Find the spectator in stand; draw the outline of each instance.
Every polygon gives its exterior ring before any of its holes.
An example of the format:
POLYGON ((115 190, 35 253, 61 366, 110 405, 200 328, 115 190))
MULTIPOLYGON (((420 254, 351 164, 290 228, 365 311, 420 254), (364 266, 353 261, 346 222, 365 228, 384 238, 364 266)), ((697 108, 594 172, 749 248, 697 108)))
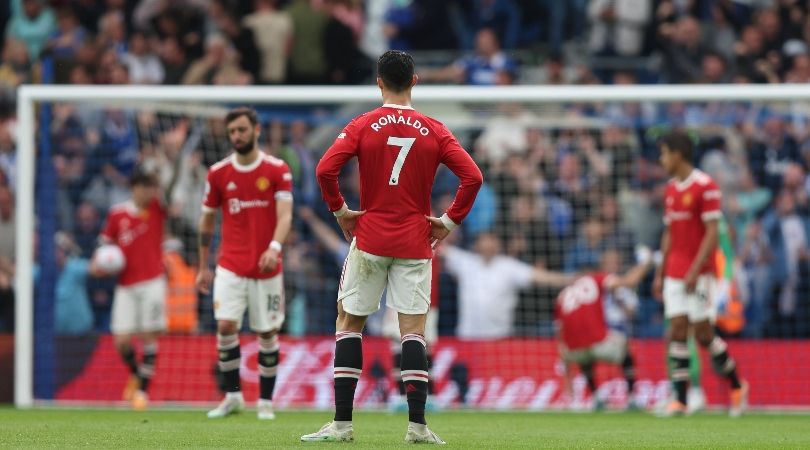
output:
POLYGON ((534 284, 564 284, 568 277, 552 274, 516 259, 501 254, 501 242, 495 234, 487 232, 477 235, 474 253, 449 245, 442 245, 438 251, 445 263, 444 267, 458 280, 458 289, 459 315, 457 337, 464 339, 496 339, 514 336, 515 309, 518 305, 518 292, 534 284))
POLYGON ((130 35, 128 52, 121 57, 121 61, 128 69, 129 79, 132 84, 162 84, 164 77, 164 71, 163 66, 160 60, 150 49, 150 42, 146 35, 142 32, 136 31, 130 35))
POLYGON ((591 25, 591 31, 589 49, 592 53, 599 55, 638 56, 643 48, 645 27, 651 21, 653 4, 651 0, 590 0, 587 10, 587 15, 591 25))
POLYGON ((313 7, 310 0, 293 0, 285 11, 292 19, 293 27, 293 44, 288 65, 289 75, 287 81, 293 84, 321 84, 327 80, 328 69, 324 46, 324 35, 329 18, 327 14, 313 7))
POLYGON ((408 2, 393 2, 387 11, 384 18, 383 34, 388 41, 388 48, 403 50, 420 50, 453 49, 458 48, 457 39, 451 27, 447 26, 451 20, 446 2, 438 2, 434 0, 412 0, 408 2))
POLYGON ((493 85, 498 84, 501 75, 506 75, 514 79, 517 74, 517 63, 501 50, 497 35, 492 29, 484 28, 477 33, 475 41, 475 55, 460 60, 446 67, 432 72, 428 71, 423 74, 423 78, 427 81, 451 82, 475 85, 493 85))
POLYGON ((2 59, 0 62, 0 87, 15 88, 21 84, 32 82, 32 67, 25 45, 21 42, 10 38, 7 39, 3 48, 2 59))
POLYGON ((670 32, 662 32, 664 59, 664 80, 671 83, 694 83, 701 77, 701 67, 703 59, 710 49, 702 43, 701 26, 697 20, 690 16, 684 16, 678 20, 670 32))
POLYGON ((792 162, 801 162, 801 157, 796 141, 787 130, 786 117, 776 113, 770 113, 765 119, 761 137, 749 143, 747 148, 748 164, 752 170, 758 185, 765 187, 773 192, 777 192, 781 189, 782 179, 788 164, 792 162))
POLYGON ((324 10, 330 17, 324 31, 324 52, 328 67, 327 73, 329 82, 335 84, 358 84, 366 79, 371 73, 370 62, 361 51, 358 44, 358 40, 350 27, 340 20, 337 14, 344 8, 346 0, 324 0, 324 10))
POLYGON ((214 0, 209 5, 209 16, 213 21, 218 32, 220 33, 228 40, 235 51, 240 67, 243 71, 250 74, 254 81, 259 78, 262 65, 261 58, 261 54, 256 44, 256 40, 253 31, 245 25, 241 24, 239 19, 235 16, 233 12, 227 10, 227 6, 225 0, 214 0))
POLYGON ((127 52, 127 42, 126 38, 127 34, 126 24, 124 16, 122 12, 117 10, 113 10, 104 14, 99 21, 99 32, 97 37, 97 41, 100 48, 105 49, 110 49, 114 50, 115 54, 120 57, 127 52))
POLYGON ((13 126, 6 122, 0 121, 0 186, 5 186, 10 188, 14 192, 16 185, 16 144, 12 135, 12 130, 13 126))
POLYGON ((770 317, 772 326, 768 333, 771 337, 805 337, 809 333, 807 312, 810 305, 806 300, 806 292, 808 292, 808 275, 810 275, 810 221, 797 213, 793 195, 785 190, 776 197, 776 210, 768 214, 763 220, 763 229, 768 238, 769 248, 774 255, 770 268, 771 291, 770 317))
POLYGON ((92 330, 94 322, 93 313, 88 295, 88 283, 90 264, 89 259, 80 256, 80 251, 70 235, 64 232, 58 232, 55 237, 56 245, 56 263, 59 271, 55 288, 54 325, 56 333, 60 335, 83 335, 88 333, 92 330))
POLYGON ((58 59, 68 59, 73 58, 79 48, 83 43, 87 37, 87 31, 80 25, 76 16, 72 9, 68 7, 62 7, 57 14, 57 20, 58 30, 50 38, 46 44, 45 50, 50 51, 53 56, 58 59))
POLYGON ((11 0, 11 17, 6 27, 5 34, 8 38, 18 40, 24 43, 28 53, 33 59, 37 59, 49 39, 57 29, 54 12, 47 6, 46 0, 11 0))
POLYGON ((805 52, 793 56, 790 69, 785 76, 785 82, 790 83, 801 84, 810 83, 810 56, 805 52))
POLYGON ((256 44, 261 54, 261 66, 257 82, 263 84, 279 84, 285 81, 288 57, 292 48, 293 26, 291 18, 286 12, 278 10, 278 0, 256 0, 254 12, 244 17, 243 24, 253 32, 256 44))
POLYGON ((728 69, 726 60, 720 53, 709 51, 703 57, 701 64, 701 74, 696 81, 700 83, 709 84, 725 84, 731 82, 731 77, 728 69))
POLYGON ((459 39, 464 49, 471 49, 477 46, 478 35, 482 29, 491 29, 498 41, 502 43, 503 47, 510 50, 516 48, 519 42, 521 21, 520 10, 514 0, 459 0, 456 11, 460 16, 463 26, 459 29, 460 33, 459 39))
POLYGON ((178 41, 176 37, 170 37, 163 40, 160 45, 160 58, 164 71, 163 84, 173 85, 181 83, 190 65, 188 59, 185 49, 178 41))
POLYGON ((250 77, 248 73, 241 71, 232 48, 229 47, 227 42, 222 35, 214 34, 206 38, 205 53, 202 57, 193 62, 184 75, 182 83, 187 85, 214 84, 248 84, 250 77))
POLYGON ((566 26, 570 24, 572 31, 572 36, 576 39, 580 38, 585 32, 585 25, 588 12, 588 0, 571 0, 567 1, 541 0, 548 12, 547 20, 548 26, 548 41, 552 52, 557 52, 561 51, 564 42, 566 26))

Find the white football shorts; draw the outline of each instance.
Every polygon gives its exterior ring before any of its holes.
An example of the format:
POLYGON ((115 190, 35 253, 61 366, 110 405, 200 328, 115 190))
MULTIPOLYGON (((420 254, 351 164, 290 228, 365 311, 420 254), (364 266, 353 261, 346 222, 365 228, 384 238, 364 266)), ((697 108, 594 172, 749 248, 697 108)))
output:
POLYGON ((624 333, 614 330, 609 330, 607 336, 601 341, 588 348, 573 350, 569 350, 564 356, 564 361, 580 364, 589 364, 597 361, 618 364, 622 363, 626 355, 627 349, 627 339, 624 333))
POLYGON ((377 256, 358 249, 353 241, 344 264, 337 300, 342 302, 344 311, 357 316, 367 316, 379 310, 382 293, 386 290, 386 303, 389 308, 404 314, 426 314, 429 310, 432 271, 431 266, 431 259, 411 259, 377 256))
POLYGON ((268 279, 257 279, 241 277, 223 267, 217 266, 213 285, 214 315, 216 320, 229 320, 237 323, 237 327, 241 328, 244 312, 248 311, 250 329, 256 332, 266 332, 280 329, 284 321, 285 315, 285 300, 282 273, 268 279))
POLYGON ((114 294, 111 315, 111 330, 113 334, 126 334, 164 331, 167 327, 166 309, 167 282, 164 275, 128 286, 116 286, 114 294))
POLYGON ((665 317, 669 318, 687 315, 690 322, 700 322, 705 320, 714 321, 716 314, 714 303, 716 288, 716 280, 714 276, 707 274, 698 276, 695 291, 687 293, 683 279, 665 277, 663 290, 665 317))

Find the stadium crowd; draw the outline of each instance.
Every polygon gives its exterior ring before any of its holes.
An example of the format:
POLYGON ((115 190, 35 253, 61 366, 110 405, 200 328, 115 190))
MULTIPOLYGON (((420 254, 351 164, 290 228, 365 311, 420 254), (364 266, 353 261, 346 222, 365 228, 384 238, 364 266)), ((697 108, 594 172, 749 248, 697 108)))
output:
MULTIPOLYGON (((14 88, 22 83, 109 84, 340 84, 370 82, 373 58, 390 47, 420 51, 439 50, 440 61, 428 56, 420 70, 424 81, 488 84, 764 83, 800 83, 810 81, 810 12, 806 1, 740 1, 597 0, 313 1, 141 0, 74 1, 14 0, 0 7, 0 23, 5 22, 0 75, 0 329, 11 329, 13 314, 14 241, 22 236, 14 227, 15 147, 14 88)), ((657 247, 661 229, 664 174, 657 162, 656 137, 673 125, 690 129, 698 145, 697 165, 715 177, 723 190, 725 215, 734 249, 735 296, 744 306, 745 326, 726 329, 728 333, 756 337, 809 337, 810 329, 810 113, 800 105, 782 108, 742 103, 563 105, 540 110, 513 104, 494 107, 482 123, 456 133, 484 170, 485 183, 472 213, 450 245, 468 249, 486 261, 501 255, 527 264, 572 272, 598 267, 603 251, 619 250, 625 266, 632 264, 637 244, 657 247)), ((219 109, 188 117, 172 112, 55 104, 49 132, 55 178, 38 184, 56 193, 57 249, 52 262, 61 269, 55 283, 57 332, 78 334, 108 330, 112 280, 88 278, 77 261, 89 258, 109 206, 128 198, 128 176, 137 164, 155 169, 168 182, 173 164, 182 168, 171 206, 170 240, 165 244, 172 299, 182 317, 172 329, 177 332, 213 331, 211 299, 189 294, 189 270, 196 265, 196 230, 207 167, 229 152, 219 109)), ((311 114, 261 110, 265 150, 286 160, 295 174, 296 224, 285 254, 290 333, 327 334, 334 330, 334 293, 345 248, 315 186, 314 167, 324 148, 315 144, 313 129, 322 126, 311 114)), ((553 290, 521 285, 509 307, 516 320, 502 335, 552 335, 553 290)), ((440 275, 440 332, 456 335, 460 308, 467 304, 449 270, 440 275)), ((633 333, 638 336, 662 336, 661 306, 650 297, 649 286, 642 286, 633 333)), ((435 210, 444 210, 455 189, 455 180, 446 170, 436 179, 435 210)), ((342 181, 349 205, 359 204, 357 172, 349 169, 342 181)), ((497 303, 502 297, 481 295, 497 303)), ((500 311, 504 304, 485 306, 500 311)))

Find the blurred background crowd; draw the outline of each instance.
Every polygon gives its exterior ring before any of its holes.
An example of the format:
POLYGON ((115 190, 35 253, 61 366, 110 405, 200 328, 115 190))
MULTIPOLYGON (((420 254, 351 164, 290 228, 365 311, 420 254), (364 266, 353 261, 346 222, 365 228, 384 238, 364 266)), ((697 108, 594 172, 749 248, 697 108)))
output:
MULTIPOLYGON (((23 234, 14 228, 16 138, 15 89, 20 83, 248 85, 289 84, 358 84, 373 81, 373 60, 389 47, 412 51, 423 82, 473 84, 803 83, 810 79, 810 2, 794 0, 241 0, 11 0, 0 5, 0 24, 5 30, 0 61, 0 330, 10 330, 13 322, 14 241, 23 234)), ((659 246, 665 176, 657 162, 656 138, 672 126, 689 128, 697 147, 694 163, 715 177, 723 192, 728 235, 734 252, 734 300, 742 306, 742 325, 728 328, 727 334, 755 337, 810 337, 810 110, 803 104, 704 103, 660 104, 491 105, 462 113, 453 130, 484 170, 485 184, 469 218, 450 243, 489 264, 497 258, 560 271, 619 270, 633 264, 636 245, 659 246)), ((213 332, 211 299, 198 297, 193 288, 197 223, 207 167, 229 153, 221 105, 201 105, 192 111, 159 104, 136 108, 105 108, 84 104, 53 104, 48 113, 46 138, 53 156, 37 188, 54 192, 55 253, 38 265, 55 265, 56 331, 71 334, 108 331, 113 280, 87 278, 85 265, 110 205, 128 199, 128 176, 137 164, 153 167, 168 184, 174 166, 181 176, 172 196, 166 263, 171 285, 170 326, 174 332, 213 332)), ((294 172, 296 204, 295 226, 285 254, 289 333, 328 334, 334 330, 334 294, 346 248, 321 200, 314 178, 314 165, 343 123, 362 110, 324 104, 316 108, 260 108, 264 149, 288 162, 294 172)), ((439 279, 440 333, 463 337, 550 336, 555 292, 542 286, 505 282, 471 299, 459 288, 470 273, 447 260, 439 279), (508 329, 469 331, 459 324, 467 307, 514 317, 508 329)), ((631 332, 637 336, 662 336, 661 308, 644 285, 640 290, 631 332)), ((456 179, 445 170, 437 178, 434 195, 435 211, 443 211, 454 194, 456 179)), ((357 170, 348 168, 341 183, 350 206, 359 204, 357 170)))

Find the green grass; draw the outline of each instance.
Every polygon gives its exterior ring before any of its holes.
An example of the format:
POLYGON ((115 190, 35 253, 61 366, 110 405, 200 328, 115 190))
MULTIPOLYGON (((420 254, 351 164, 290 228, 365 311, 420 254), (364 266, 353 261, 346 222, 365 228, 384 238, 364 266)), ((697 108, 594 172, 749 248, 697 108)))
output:
MULTIPOLYGON (((319 412, 281 412, 274 422, 259 422, 251 411, 223 420, 207 420, 203 411, 152 411, 144 413, 114 410, 73 410, 51 409, 19 411, 12 409, 0 409, 0 448, 98 448, 102 449, 125 448, 288 448, 350 446, 357 449, 402 448, 407 416, 382 413, 356 413, 355 418, 355 444, 299 443, 299 435, 316 431, 331 415, 319 412)), ((662 448, 810 448, 810 417, 802 415, 749 415, 735 421, 717 413, 677 419, 660 419, 641 413, 607 414, 445 412, 429 416, 431 428, 450 444, 445 448, 662 448)))

